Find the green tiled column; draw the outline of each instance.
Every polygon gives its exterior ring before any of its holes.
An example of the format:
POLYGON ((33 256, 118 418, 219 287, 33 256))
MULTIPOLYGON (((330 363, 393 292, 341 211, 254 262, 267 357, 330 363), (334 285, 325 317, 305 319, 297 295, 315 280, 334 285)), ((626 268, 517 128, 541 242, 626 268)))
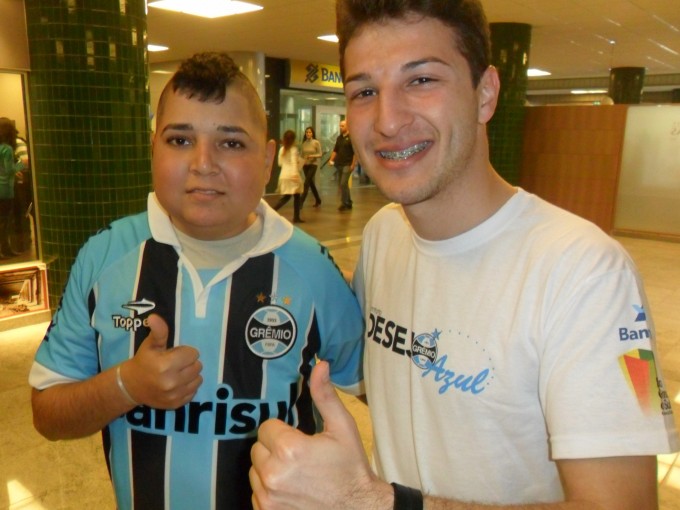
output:
POLYGON ((645 67, 620 67, 610 69, 609 91, 608 94, 616 104, 639 104, 641 101, 642 91, 644 83, 645 71, 645 67))
POLYGON ((518 184, 521 161, 523 128, 526 93, 528 83, 527 72, 529 65, 529 53, 531 41, 531 26, 523 23, 490 23, 491 37, 492 63, 498 70, 501 83, 501 91, 495 114, 488 126, 491 162, 500 175, 513 184, 518 184))
POLYGON ((150 188, 150 161, 149 138, 150 132, 145 0, 31 0, 25 2, 31 66, 29 85, 39 227, 43 259, 48 263, 48 277, 51 307, 57 304, 78 249, 88 237, 117 217, 144 210, 146 196, 150 188))
POLYGON ((673 89, 672 92, 672 100, 671 98, 672 103, 680 103, 680 88, 676 89, 673 89))

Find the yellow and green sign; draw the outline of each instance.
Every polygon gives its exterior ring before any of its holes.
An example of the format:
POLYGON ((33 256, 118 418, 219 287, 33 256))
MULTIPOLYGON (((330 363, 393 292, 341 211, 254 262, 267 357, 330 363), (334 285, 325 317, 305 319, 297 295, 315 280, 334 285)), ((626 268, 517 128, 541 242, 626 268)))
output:
POLYGON ((323 64, 313 62, 290 60, 290 87, 313 89, 319 90, 330 89, 334 91, 342 91, 343 84, 339 66, 323 64))

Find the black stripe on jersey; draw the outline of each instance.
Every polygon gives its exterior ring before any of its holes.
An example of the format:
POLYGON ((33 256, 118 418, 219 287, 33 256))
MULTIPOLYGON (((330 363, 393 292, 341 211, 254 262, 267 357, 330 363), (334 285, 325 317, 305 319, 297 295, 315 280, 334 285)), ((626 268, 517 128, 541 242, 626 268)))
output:
MULTIPOLYGON (((152 239, 146 241, 137 278, 137 300, 145 299, 155 303, 155 308, 149 312, 160 315, 166 322, 169 328, 168 347, 172 347, 174 343, 176 296, 178 273, 178 255, 172 246, 159 243, 152 239)), ((133 499, 135 508, 147 510, 164 509, 164 487, 167 437, 160 435, 149 434, 138 431, 132 431, 131 436, 133 499)), ((135 333, 135 353, 150 331, 149 328, 142 326, 135 333)))
MULTIPOLYGON (((253 354, 247 346, 245 335, 247 321, 256 310, 271 303, 271 296, 273 284, 275 256, 270 253, 249 260, 233 274, 229 302, 229 314, 226 335, 226 344, 224 366, 222 381, 230 386, 234 393, 233 398, 252 399, 260 399, 263 381, 263 359, 253 354)), ((248 477, 248 471, 251 464, 249 451, 257 438, 246 438, 235 440, 222 440, 218 442, 217 461, 217 471, 219 478, 216 482, 216 508, 221 510, 240 509, 252 509, 251 492, 248 477)))
POLYGON ((141 431, 131 430, 131 450, 133 470, 132 476, 134 508, 146 510, 164 510, 165 503, 164 498, 165 463, 166 437, 161 435, 149 434, 141 431), (150 452, 162 452, 162 455, 150 454, 150 452))
MULTIPOLYGON (((89 293, 87 302, 89 319, 91 325, 93 325, 93 321, 96 308, 96 295, 94 289, 91 289, 89 293)), ((99 352, 98 344, 100 337, 100 333, 97 329, 95 323, 94 328, 95 333, 94 340, 96 345, 95 348, 99 352)), ((97 371, 99 374, 102 370, 101 363, 101 358, 102 357, 98 356, 97 361, 97 371)))
POLYGON ((224 369, 222 377, 222 381, 230 386, 234 393, 233 397, 243 399, 259 399, 261 394, 263 378, 263 359, 251 352, 247 345, 245 334, 247 322, 253 313, 262 306, 271 304, 272 285, 275 258, 275 254, 270 253, 250 259, 233 274, 231 286, 228 323, 226 334, 226 343, 224 369))
MULTIPOLYGON (((145 243, 141 266, 138 275, 136 300, 147 299, 155 304, 155 308, 149 312, 160 315, 166 322, 169 330, 168 339, 168 347, 172 347, 174 343, 176 296, 178 273, 178 254, 172 246, 150 239, 145 243)), ((148 327, 140 327, 135 334, 135 353, 150 331, 148 327)))
POLYGON ((110 455, 111 457, 111 445, 110 430, 108 425, 101 430, 103 448, 106 464, 110 479, 112 476, 111 463, 110 455))
POLYGON ((216 469, 219 477, 216 481, 216 508, 221 510, 242 509, 252 509, 251 497, 252 493, 248 476, 249 469, 243 467, 251 466, 250 451, 257 438, 253 438, 234 440, 222 440, 218 442, 218 452, 216 469))
POLYGON ((88 303, 87 303, 90 322, 91 323, 93 319, 96 307, 96 296, 94 290, 91 290, 88 295, 88 303))
MULTIPOLYGON (((316 313, 315 311, 312 321, 311 327, 307 335, 307 341, 305 346, 302 351, 302 365, 300 369, 302 380, 299 397, 295 400, 296 395, 291 394, 290 399, 291 402, 295 401, 295 405, 299 422, 297 427, 304 432, 311 434, 317 432, 317 425, 314 419, 313 404, 309 387, 309 381, 311 374, 311 363, 314 356, 320 349, 320 336, 316 313)), ((293 423, 289 419, 288 423, 293 423)), ((291 390, 296 389, 292 386, 291 390)))

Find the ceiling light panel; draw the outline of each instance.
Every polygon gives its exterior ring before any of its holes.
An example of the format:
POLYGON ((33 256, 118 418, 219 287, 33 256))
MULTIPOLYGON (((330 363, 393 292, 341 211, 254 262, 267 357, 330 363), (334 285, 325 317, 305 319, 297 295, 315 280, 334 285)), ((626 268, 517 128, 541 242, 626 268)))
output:
POLYGON ((157 1, 149 2, 149 7, 153 7, 189 14, 206 18, 216 18, 228 16, 261 10, 262 6, 235 0, 203 0, 199 1, 191 0, 161 0, 157 1))

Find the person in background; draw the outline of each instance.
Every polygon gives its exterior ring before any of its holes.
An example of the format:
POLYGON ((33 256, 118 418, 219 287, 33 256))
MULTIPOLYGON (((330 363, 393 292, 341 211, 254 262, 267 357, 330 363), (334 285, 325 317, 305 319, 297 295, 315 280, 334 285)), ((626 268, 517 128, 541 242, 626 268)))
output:
POLYGON ((323 433, 306 437, 276 419, 263 423, 252 451, 251 483, 259 510, 289 509, 565 510, 657 510, 656 454, 674 452, 680 447, 669 398, 657 360, 654 329, 639 273, 622 246, 594 225, 506 182, 491 166, 486 126, 494 113, 500 90, 499 75, 490 63, 488 26, 480 0, 337 0, 337 30, 350 131, 357 155, 374 183, 392 203, 377 213, 366 225, 353 283, 366 319, 365 375, 374 446, 372 471, 353 420, 327 382, 326 366, 320 365, 312 375, 312 395, 326 426, 323 433))
POLYGON ((301 204, 301 194, 303 190, 303 185, 302 178, 300 174, 300 160, 299 151, 295 145, 296 133, 290 129, 284 132, 282 140, 282 146, 279 150, 278 157, 278 164, 281 168, 278 184, 278 191, 282 196, 274 206, 274 210, 278 210, 284 205, 293 197, 294 203, 294 210, 293 223, 304 223, 300 216, 301 204))
POLYGON ((0 259, 6 259, 19 255, 13 248, 11 243, 13 218, 15 180, 21 175, 22 163, 15 160, 17 133, 14 121, 3 116, 0 120, 0 259))
POLYGON ((349 131, 347 125, 347 120, 345 119, 339 122, 340 133, 337 138, 335 145, 328 162, 331 165, 335 165, 339 173, 339 188, 341 204, 338 210, 340 211, 351 210, 353 205, 349 185, 349 181, 356 164, 356 160, 349 131))
POLYGON ((23 167, 15 181, 15 193, 13 210, 15 247, 21 253, 29 249, 31 245, 31 228, 30 212, 32 208, 33 196, 33 191, 31 169, 28 151, 28 146, 27 142, 24 138, 17 136, 15 155, 16 159, 22 163, 23 167))
POLYGON ((304 203, 310 188, 314 196, 315 200, 313 207, 319 207, 321 204, 321 198, 315 183, 315 176, 318 168, 318 164, 322 154, 322 150, 320 142, 316 139, 315 130, 310 126, 305 129, 304 138, 300 150, 303 161, 304 183, 304 187, 301 199, 301 208, 304 203))
POLYGON ((356 299, 325 248, 273 211, 262 198, 276 151, 275 141, 267 139, 266 113, 255 89, 227 54, 200 53, 183 62, 160 95, 152 155, 153 192, 149 195, 147 212, 116 221, 86 242, 74 264, 60 305, 37 352, 30 374, 34 423, 38 431, 51 440, 78 438, 100 431, 119 509, 183 508, 192 509, 251 509, 251 491, 248 484, 249 454, 259 423, 276 416, 296 429, 312 434, 318 427, 309 393, 308 378, 317 357, 331 361, 333 382, 349 392, 361 392, 362 317, 356 299))

